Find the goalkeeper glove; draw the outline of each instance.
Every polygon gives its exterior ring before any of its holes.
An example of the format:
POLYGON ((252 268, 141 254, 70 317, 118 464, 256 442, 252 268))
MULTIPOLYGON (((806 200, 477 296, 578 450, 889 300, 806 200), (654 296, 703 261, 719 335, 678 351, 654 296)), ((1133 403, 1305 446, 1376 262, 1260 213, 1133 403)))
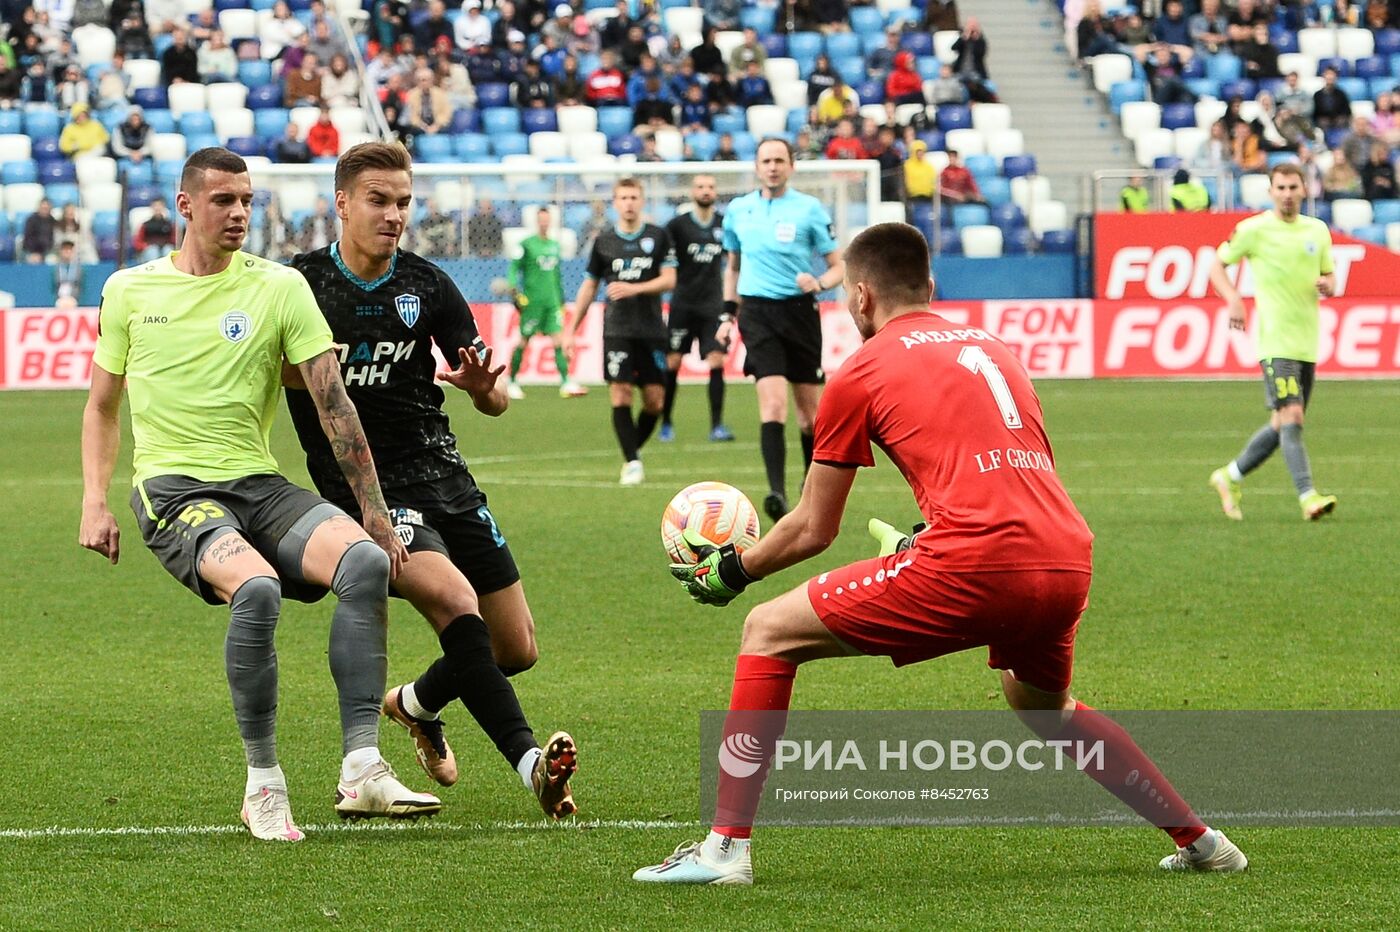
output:
POLYGON ((757 581, 744 570, 738 553, 731 543, 721 548, 707 547, 700 551, 701 559, 695 564, 670 564, 672 574, 684 587, 694 600, 703 604, 722 606, 726 605, 735 598, 751 583, 757 581))
POLYGON ((880 544, 879 553, 881 557, 907 550, 912 546, 913 537, 927 528, 927 525, 921 522, 913 527, 912 534, 906 534, 880 519, 871 518, 868 523, 868 530, 872 537, 880 544))

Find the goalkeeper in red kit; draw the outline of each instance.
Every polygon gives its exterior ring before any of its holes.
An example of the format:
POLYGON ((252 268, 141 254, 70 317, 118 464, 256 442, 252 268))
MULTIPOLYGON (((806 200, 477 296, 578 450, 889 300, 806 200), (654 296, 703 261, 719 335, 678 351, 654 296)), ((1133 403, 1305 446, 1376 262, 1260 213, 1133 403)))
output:
POLYGON ((694 566, 673 565, 673 573, 699 602, 724 606, 755 581, 823 552, 835 538, 857 468, 873 466, 872 443, 885 451, 909 484, 928 526, 911 540, 878 520, 870 523, 883 555, 823 574, 750 612, 744 626, 724 738, 745 731, 759 741, 765 764, 747 779, 720 772, 715 826, 704 841, 683 845, 661 863, 636 871, 634 880, 659 883, 752 884, 751 830, 782 721, 800 663, 831 657, 880 654, 901 666, 984 645, 1011 707, 1043 738, 1102 744, 1103 756, 1083 771, 1171 837, 1177 849, 1159 865, 1170 870, 1238 871, 1248 866, 1245 856, 1224 834, 1205 825, 1120 725, 1075 699, 1070 690, 1075 634, 1090 588, 1092 535, 1057 477, 1038 398, 1022 365, 1004 345, 982 329, 957 326, 931 313, 928 246, 915 227, 886 222, 858 234, 845 255, 848 308, 865 342, 829 383, 816 413, 814 459, 798 506, 741 557, 731 546, 710 553, 694 566))

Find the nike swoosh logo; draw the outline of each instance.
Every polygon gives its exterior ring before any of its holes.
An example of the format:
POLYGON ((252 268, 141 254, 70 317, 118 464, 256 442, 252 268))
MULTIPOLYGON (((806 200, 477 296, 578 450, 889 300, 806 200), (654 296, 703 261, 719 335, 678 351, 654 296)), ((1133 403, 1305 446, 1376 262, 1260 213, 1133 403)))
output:
POLYGON ((343 789, 341 791, 344 797, 351 799, 358 799, 358 792, 353 790, 343 789))

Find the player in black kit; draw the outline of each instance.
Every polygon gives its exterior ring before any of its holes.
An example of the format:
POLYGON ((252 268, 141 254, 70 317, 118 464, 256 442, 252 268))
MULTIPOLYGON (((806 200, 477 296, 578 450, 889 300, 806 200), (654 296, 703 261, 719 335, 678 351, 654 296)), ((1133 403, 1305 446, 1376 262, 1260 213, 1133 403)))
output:
POLYGON ((643 197, 639 181, 624 177, 613 185, 613 205, 619 219, 615 227, 602 230, 593 243, 585 278, 576 295, 573 327, 566 327, 563 343, 566 353, 572 357, 575 339, 597 293, 600 281, 605 284, 606 300, 603 334, 604 363, 613 414, 613 423, 624 461, 619 484, 626 486, 639 485, 645 479, 639 451, 654 430, 663 407, 668 335, 661 307, 661 295, 676 286, 676 260, 669 235, 663 228, 641 221, 643 197), (642 387, 642 410, 634 422, 632 410, 633 386, 642 387))
POLYGON ((722 217, 715 211, 716 181, 712 175, 697 175, 691 184, 692 209, 675 217, 667 224, 678 262, 677 281, 670 305, 668 325, 670 334, 664 407, 659 440, 668 442, 674 439, 672 413, 677 390, 677 376, 683 356, 695 342, 710 371, 708 391, 711 420, 710 441, 733 441, 734 435, 723 422, 724 383, 724 364, 732 315, 723 313, 723 272, 722 217))
MULTIPOLYGON (((437 713, 458 697, 551 817, 557 819, 576 812, 568 781, 576 768, 576 746, 567 732, 556 732, 541 751, 506 676, 528 669, 536 660, 533 622, 512 554, 457 447, 436 381, 432 343, 459 367, 436 378, 468 393, 479 412, 498 417, 508 405, 499 367, 493 368, 468 306, 449 276, 425 258, 397 249, 412 203, 411 162, 399 144, 363 143, 348 150, 336 164, 335 199, 344 234, 336 244, 297 257, 292 264, 308 279, 339 346, 346 389, 360 414, 395 526, 411 555, 390 591, 410 602, 436 630, 444 654, 416 681, 388 691, 383 712, 410 731, 422 767, 442 786, 456 782, 457 766, 437 713)), ((354 502, 338 473, 308 394, 286 373, 288 405, 315 485, 324 497, 355 515, 354 502)))

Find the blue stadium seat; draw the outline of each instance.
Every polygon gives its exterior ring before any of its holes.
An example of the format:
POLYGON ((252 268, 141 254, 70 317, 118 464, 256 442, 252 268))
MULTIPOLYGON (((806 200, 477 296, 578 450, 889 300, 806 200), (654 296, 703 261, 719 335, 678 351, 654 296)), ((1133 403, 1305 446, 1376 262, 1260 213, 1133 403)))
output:
POLYGON ((1172 155, 1170 156, 1159 156, 1154 158, 1153 167, 1156 170, 1173 170, 1184 166, 1183 160, 1179 156, 1172 155))
POLYGON ((253 110, 255 135, 267 140, 274 140, 279 138, 284 134, 286 125, 289 121, 289 115, 287 110, 278 107, 276 108, 253 110))
POLYGON ((962 255, 962 249, 960 236, 957 230, 949 226, 941 226, 938 236, 939 241, 938 247, 940 255, 962 255))
POLYGON ((491 136, 500 134, 519 133, 521 129, 521 121, 520 112, 510 107, 493 107, 481 111, 483 132, 491 136))
POLYGON ((250 88, 272 85, 274 81, 270 62, 262 61, 241 61, 238 66, 238 80, 250 88))
POLYGON ((863 55, 868 58, 872 52, 885 46, 885 35, 883 30, 875 32, 861 34, 861 45, 863 55))
POLYGON ((633 124, 632 113, 629 108, 615 107, 606 107, 598 109, 597 121, 598 130, 610 139, 619 136, 630 134, 633 124))
POLYGON ((746 131, 742 131, 732 134, 734 149, 741 161, 750 161, 755 158, 758 142, 752 134, 746 131))
POLYGON ((972 124, 970 107, 964 105, 954 104, 943 104, 937 106, 937 125, 939 129, 945 132, 955 129, 970 128, 972 124))
POLYGON ((1328 129, 1324 131, 1324 138, 1326 146, 1330 149, 1341 145, 1342 141, 1349 134, 1349 129, 1344 127, 1338 127, 1336 128, 1328 129))
POLYGON ((1392 199, 1381 199, 1373 202, 1373 218, 1375 223, 1383 225, 1395 222, 1400 222, 1400 200, 1392 199))
POLYGON ((6 184, 29 183, 36 183, 38 179, 38 169, 33 161, 13 161, 0 165, 0 183, 6 184))
POLYGON ((1335 69, 1338 73, 1339 77, 1345 77, 1351 74, 1351 63, 1346 59, 1339 56, 1318 59, 1317 72, 1320 76, 1329 67, 1335 69))
POLYGON ((39 182, 47 185, 59 183, 76 183, 76 171, 73 162, 65 159, 60 161, 48 161, 39 163, 38 168, 39 182))
POLYGON ((758 35, 766 35, 773 32, 776 18, 776 6, 749 6, 741 9, 740 14, 740 22, 741 28, 753 28, 758 35))
POLYGON ((909 222, 921 232, 927 240, 932 240, 935 223, 935 218, 931 203, 924 202, 914 202, 909 205, 909 222))
POLYGON ((964 160, 965 167, 972 173, 979 184, 990 177, 996 177, 998 173, 998 163, 995 157, 988 155, 980 154, 967 156, 964 160))
POLYGON ((1195 127, 1196 119, 1194 105, 1183 103, 1167 104, 1161 108, 1161 128, 1174 129, 1185 127, 1195 127))
POLYGON ((91 228, 94 235, 101 236, 115 235, 119 228, 119 215, 117 211, 98 211, 93 214, 91 228))
POLYGON ((695 161, 710 161, 718 147, 718 136, 711 132, 702 132, 691 133, 688 141, 691 148, 691 153, 695 161))
POLYGON ((251 9, 259 12, 272 9, 275 6, 276 0, 251 0, 250 5, 251 9))
POLYGON ((864 82, 868 76, 864 57, 858 54, 833 59, 833 66, 837 72, 848 85, 855 86, 864 82))
MULTIPOLYGON (((155 163, 152 177, 144 180, 150 181, 154 180, 162 184, 177 183, 181 176, 183 168, 183 160, 173 160, 163 160, 155 163)), ((141 167, 149 167, 147 163, 143 162, 141 167)))
POLYGON ((1297 157, 1295 153, 1287 151, 1271 152, 1267 154, 1267 168, 1271 170, 1276 166, 1288 162, 1297 162, 1297 157))
POLYGON ((471 133, 479 133, 481 128, 478 114, 475 109, 462 107, 454 111, 450 128, 450 132, 455 135, 471 133))
POLYGON ((0 133, 5 135, 20 134, 24 132, 22 115, 20 111, 12 109, 0 110, 0 133))
POLYGON ((825 40, 825 49, 828 56, 833 62, 841 58, 861 55, 861 41, 859 36, 854 33, 834 33, 827 36, 825 40))
POLYGON ((808 113, 806 109, 802 108, 795 108, 788 111, 786 123, 785 127, 788 132, 795 133, 801 130, 807 123, 808 113))
POLYGON ((1375 77, 1368 80, 1369 92, 1369 98, 1373 99, 1383 92, 1391 91, 1397 82, 1394 78, 1388 77, 1375 77))
POLYGON ((9 234, 14 232, 11 227, 10 218, 9 214, 5 213, 4 211, 0 211, 0 235, 9 234))
POLYGON ((1029 228, 1020 227, 1007 231, 1003 230, 1003 255, 1020 255, 1029 253, 1034 251, 1036 240, 1034 234, 1029 228))
POLYGON ((1286 27, 1274 26, 1270 29, 1271 41, 1280 54, 1289 53, 1295 53, 1299 51, 1298 39, 1295 31, 1286 27))
POLYGON ((187 137, 195 135, 213 133, 215 130, 212 115, 206 111, 192 111, 181 114, 178 120, 179 132, 187 137))
POLYGON ((1364 79, 1352 77, 1347 77, 1338 79, 1338 84, 1351 100, 1366 100, 1369 90, 1368 82, 1364 79))
POLYGON ((510 108, 511 104, 509 90, 509 84, 503 83, 484 83, 476 87, 477 99, 477 108, 484 110, 488 108, 499 107, 510 108))
POLYGON ((1074 253, 1076 249, 1076 232, 1072 230, 1057 230, 1045 231, 1040 240, 1040 247, 1042 252, 1056 254, 1074 253))
POLYGON ((1181 76, 1184 78, 1199 78, 1207 76, 1205 64, 1202 56, 1196 55, 1186 62, 1182 63, 1181 70, 1181 76))
POLYGON ((155 58, 159 59, 163 57, 164 53, 173 45, 173 36, 169 33, 161 33, 153 36, 153 47, 155 54, 155 58))
POLYGON ((787 50, 789 56, 801 62, 806 61, 811 63, 823 50, 824 45, 822 34, 814 32, 795 32, 788 35, 787 40, 787 50))
POLYGON ((995 205, 991 210, 991 222, 1003 230, 1004 234, 1026 225, 1024 213, 1020 207, 1011 203, 995 205))
POLYGON ((79 189, 76 183, 75 182, 45 184, 45 195, 51 202, 55 209, 60 209, 70 204, 79 205, 79 189))
POLYGON ((190 154, 203 148, 216 147, 222 146, 222 141, 218 135, 212 132, 207 133, 198 133, 186 136, 186 142, 187 150, 190 154))
POLYGON ((1313 202, 1313 208, 1309 211, 1306 206, 1307 202, 1304 202, 1304 208, 1303 212, 1318 219, 1330 224, 1332 219, 1332 208, 1329 202, 1321 200, 1317 200, 1313 202))
POLYGON ((491 143, 494 153, 499 156, 527 154, 529 150, 528 138, 524 133, 517 133, 490 134, 491 143))
POLYGON ((608 150, 611 155, 618 156, 640 153, 642 147, 640 138, 630 133, 609 137, 608 150))
POLYGON ((1400 52, 1400 29, 1388 28, 1373 32, 1376 55, 1389 56, 1400 52))
POLYGON ((551 108, 532 108, 521 111, 521 120, 523 131, 529 134, 537 132, 558 132, 558 124, 555 110, 551 108))
POLYGON ((713 115, 711 127, 712 131, 720 134, 741 132, 747 128, 747 120, 742 112, 722 111, 713 115))
POLYGON ((1239 97, 1247 101, 1252 100, 1256 97, 1258 89, 1257 82, 1251 79, 1243 79, 1236 81, 1222 82, 1219 86, 1218 95, 1220 99, 1227 101, 1235 97, 1239 97))
POLYGON ((9 234, 4 234, 0 236, 0 261, 6 262, 15 260, 16 255, 16 237, 9 234))
POLYGON ((249 0, 214 0, 214 8, 216 12, 228 9, 251 9, 249 0))
POLYGON ((902 29, 917 28, 923 17, 924 10, 918 6, 912 5, 908 7, 890 10, 886 20, 887 27, 897 27, 902 29))
POLYGON ((952 208, 953 225, 955 229, 960 230, 967 226, 974 225, 987 225, 990 221, 990 212, 987 206, 976 204, 957 204, 952 208))
POLYGON ((47 136, 40 138, 34 138, 31 142, 31 156, 38 163, 67 160, 59 147, 59 142, 57 136, 47 136))
POLYGON ((1259 90, 1261 93, 1266 92, 1276 99, 1278 98, 1286 83, 1282 78, 1263 78, 1258 80, 1259 90))
POLYGON ((853 86, 862 105, 883 103, 885 99, 885 89, 883 81, 873 79, 865 80, 853 86))
POLYGON ((1354 229, 1351 235, 1364 241, 1383 246, 1386 244, 1386 232, 1384 226, 1377 224, 1371 224, 1354 229))
POLYGON ((941 68, 941 63, 936 56, 919 56, 916 60, 916 68, 922 80, 931 80, 935 79, 939 76, 941 68))
POLYGON ((1002 163, 1002 173, 1008 178, 1012 178, 1035 174, 1038 169, 1034 155, 1018 155, 1016 156, 1006 156, 1002 163))
MULTIPOLYGON (((156 168, 148 159, 139 163, 124 162, 119 164, 119 172, 125 172, 127 184, 152 184, 158 181, 162 183, 169 183, 178 181, 180 174, 179 170, 166 177, 158 178, 156 168)), ((184 160, 169 160, 160 164, 172 164, 179 165, 182 172, 184 160)))
POLYGON ((284 96, 282 89, 275 83, 261 86, 251 87, 248 94, 246 106, 250 109, 256 111, 283 107, 284 96))
POLYGON ((1119 81, 1112 84, 1108 97, 1110 108, 1114 114, 1120 113, 1124 103, 1129 102, 1142 101, 1146 99, 1146 83, 1140 80, 1119 81))
POLYGON ((454 160, 452 137, 441 134, 424 134, 416 137, 414 141, 414 155, 417 160, 430 163, 446 163, 454 160))
POLYGON ((454 150, 457 157, 467 162, 485 162, 491 160, 489 138, 483 134, 468 132, 454 135, 454 150))
POLYGON ((924 31, 907 31, 901 38, 901 48, 912 53, 917 57, 930 56, 934 54, 932 34, 924 31))
POLYGON ((61 131, 61 123, 59 115, 56 110, 44 108, 25 111, 23 117, 24 133, 32 137, 57 137, 61 131))
POLYGON ((1390 76, 1390 64, 1387 58, 1379 56, 1374 56, 1367 58, 1359 59, 1354 64, 1354 71, 1357 78, 1371 79, 1390 76))
POLYGON ((857 34, 882 34, 884 29, 884 18, 880 10, 873 6, 857 6, 850 9, 848 19, 852 30, 857 34))
POLYGON ((1222 52, 1206 58, 1206 76, 1218 82, 1238 81, 1243 75, 1243 67, 1240 59, 1234 55, 1222 52))
POLYGON ((788 45, 786 36, 780 33, 771 32, 761 35, 760 42, 769 57, 788 57, 788 45))
POLYGON ((168 108, 168 101, 166 92, 163 87, 135 88, 131 93, 131 102, 142 107, 144 110, 168 108))
POLYGON ((146 121, 155 133, 173 133, 177 131, 177 127, 173 114, 167 109, 157 109, 145 110, 144 115, 146 121))
POLYGON ((1197 98, 1218 96, 1219 88, 1218 82, 1208 78, 1201 78, 1199 79, 1189 79, 1185 81, 1187 87, 1197 98))
POLYGON ((987 179, 985 183, 978 183, 984 198, 991 207, 997 207, 1011 202, 1010 181, 1004 177, 993 177, 987 179))
POLYGON ((261 156, 266 154, 266 145, 255 136, 229 137, 226 146, 229 150, 244 157, 261 156))

